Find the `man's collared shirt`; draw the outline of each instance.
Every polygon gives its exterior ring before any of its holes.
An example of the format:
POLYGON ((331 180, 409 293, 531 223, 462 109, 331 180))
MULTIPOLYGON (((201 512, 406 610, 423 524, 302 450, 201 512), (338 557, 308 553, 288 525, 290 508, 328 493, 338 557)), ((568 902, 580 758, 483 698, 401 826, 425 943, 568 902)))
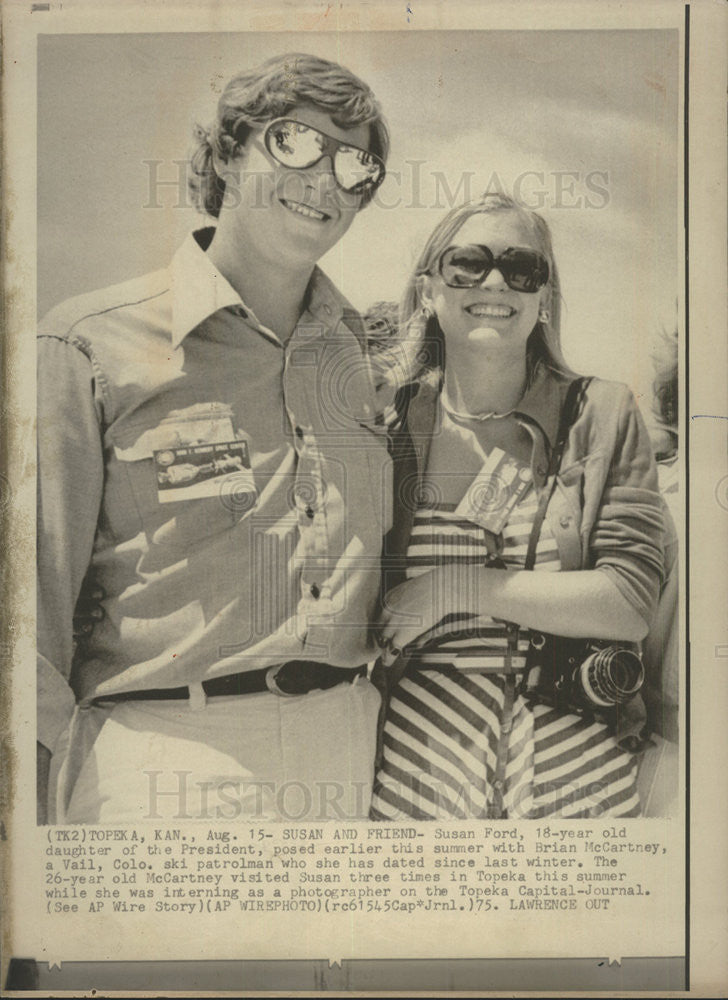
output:
POLYGON ((300 657, 353 668, 375 656, 368 630, 379 587, 382 536, 391 524, 391 484, 385 430, 375 422, 375 394, 368 363, 352 325, 350 308, 320 270, 313 272, 306 309, 286 344, 260 323, 204 253, 212 232, 204 230, 187 239, 167 270, 62 304, 44 320, 39 334, 38 431, 39 457, 39 596, 38 601, 39 739, 52 749, 76 701, 130 690, 175 687, 300 657), (71 617, 87 567, 105 593, 103 618, 73 656, 71 617))

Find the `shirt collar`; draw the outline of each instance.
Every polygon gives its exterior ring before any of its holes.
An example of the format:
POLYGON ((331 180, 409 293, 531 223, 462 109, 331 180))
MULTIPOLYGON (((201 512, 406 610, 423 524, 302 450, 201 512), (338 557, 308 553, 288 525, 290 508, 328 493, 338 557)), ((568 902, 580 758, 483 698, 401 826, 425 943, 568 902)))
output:
POLYGON ((327 328, 332 330, 336 328, 343 316, 347 305, 346 301, 327 275, 316 266, 313 272, 309 287, 306 308, 301 320, 305 322, 307 316, 319 321, 327 328))
POLYGON ((171 264, 172 314, 171 335, 174 349, 178 347, 189 333, 203 321, 221 309, 232 306, 243 306, 241 298, 228 282, 216 269, 206 252, 214 234, 214 227, 207 227, 189 234, 174 256, 171 264))
MULTIPOLYGON (((192 330, 217 311, 229 307, 241 307, 250 318, 254 315, 227 280, 216 269, 206 251, 215 232, 214 227, 207 227, 190 233, 173 258, 170 270, 173 308, 171 332, 173 347, 177 348, 192 330)), ((344 315, 348 304, 331 281, 319 268, 315 266, 309 286, 306 309, 301 319, 302 323, 308 318, 321 322, 326 330, 334 330, 344 315)))

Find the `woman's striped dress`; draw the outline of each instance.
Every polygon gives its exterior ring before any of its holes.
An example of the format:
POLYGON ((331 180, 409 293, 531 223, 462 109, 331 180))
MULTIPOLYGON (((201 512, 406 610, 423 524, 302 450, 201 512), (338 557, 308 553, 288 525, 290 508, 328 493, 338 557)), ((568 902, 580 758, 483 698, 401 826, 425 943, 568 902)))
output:
MULTIPOLYGON (((371 818, 375 820, 487 818, 494 795, 493 784, 504 696, 504 676, 496 671, 504 665, 507 637, 504 625, 485 617, 444 621, 420 639, 407 673, 393 693, 385 725, 383 763, 375 781, 371 818)), ((636 816, 641 811, 636 789, 636 758, 620 749, 605 725, 538 705, 532 707, 518 694, 509 739, 503 796, 504 814, 510 818, 636 816)), ((480 526, 456 516, 453 505, 440 504, 417 511, 407 555, 408 579, 445 563, 483 563, 486 555, 485 534, 480 526)), ((503 559, 507 566, 523 566, 538 497, 532 488, 512 513, 503 532, 503 559)), ((537 550, 535 572, 552 572, 561 569, 555 542, 545 521, 537 550)), ((524 665, 529 631, 522 629, 513 665, 524 665)))

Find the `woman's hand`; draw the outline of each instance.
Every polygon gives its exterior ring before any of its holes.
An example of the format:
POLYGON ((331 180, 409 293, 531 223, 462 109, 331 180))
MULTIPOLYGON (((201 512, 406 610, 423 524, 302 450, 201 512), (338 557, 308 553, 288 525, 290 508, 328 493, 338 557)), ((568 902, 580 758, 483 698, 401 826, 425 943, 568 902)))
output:
POLYGON ((382 652, 383 663, 388 666, 398 657, 402 649, 430 630, 447 616, 454 613, 463 614, 475 609, 468 598, 471 588, 463 587, 463 575, 456 566, 448 565, 431 570, 401 584, 386 595, 385 604, 377 633, 382 652))

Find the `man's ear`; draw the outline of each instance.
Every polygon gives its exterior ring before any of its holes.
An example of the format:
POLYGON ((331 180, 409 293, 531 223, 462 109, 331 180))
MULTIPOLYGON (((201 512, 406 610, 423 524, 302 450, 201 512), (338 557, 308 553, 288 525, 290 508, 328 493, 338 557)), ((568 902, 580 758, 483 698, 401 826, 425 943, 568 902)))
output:
POLYGON ((229 183, 238 184, 242 167, 243 157, 242 153, 236 157, 224 160, 217 152, 213 151, 212 156, 213 167, 217 175, 227 186, 229 183))

